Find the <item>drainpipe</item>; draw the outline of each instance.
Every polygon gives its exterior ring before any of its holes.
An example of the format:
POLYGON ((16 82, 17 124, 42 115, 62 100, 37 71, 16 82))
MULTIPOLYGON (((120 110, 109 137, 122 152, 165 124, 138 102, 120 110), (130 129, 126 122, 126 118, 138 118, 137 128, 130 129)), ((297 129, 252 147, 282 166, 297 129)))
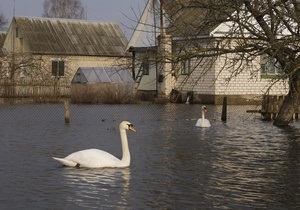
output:
POLYGON ((161 7, 160 8, 160 34, 163 38, 166 34, 165 28, 165 24, 164 9, 164 5, 163 0, 160 0, 161 7))

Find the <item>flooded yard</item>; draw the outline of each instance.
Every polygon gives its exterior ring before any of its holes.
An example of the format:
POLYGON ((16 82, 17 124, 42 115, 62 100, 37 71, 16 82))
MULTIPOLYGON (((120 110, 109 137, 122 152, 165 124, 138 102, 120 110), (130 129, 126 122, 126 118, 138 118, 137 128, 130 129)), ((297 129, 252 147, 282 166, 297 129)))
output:
POLYGON ((226 123, 220 121, 222 107, 209 105, 206 117, 210 120, 211 128, 195 128, 196 119, 201 116, 201 105, 172 104, 160 105, 70 105, 70 125, 64 125, 64 105, 51 105, 24 105, 0 106, 1 127, 0 138, 1 143, 0 152, 1 165, 0 170, 0 209, 7 209, 250 209, 300 209, 300 122, 293 121, 290 126, 283 128, 273 126, 272 122, 262 121, 252 114, 246 113, 246 109, 254 109, 244 106, 228 106, 228 119, 226 123), (129 168, 121 169, 89 169, 64 167, 52 159, 52 156, 63 157, 77 150, 96 148, 104 150, 121 158, 121 147, 118 126, 122 120, 131 121, 138 133, 128 133, 129 145, 131 156, 131 164, 129 168))

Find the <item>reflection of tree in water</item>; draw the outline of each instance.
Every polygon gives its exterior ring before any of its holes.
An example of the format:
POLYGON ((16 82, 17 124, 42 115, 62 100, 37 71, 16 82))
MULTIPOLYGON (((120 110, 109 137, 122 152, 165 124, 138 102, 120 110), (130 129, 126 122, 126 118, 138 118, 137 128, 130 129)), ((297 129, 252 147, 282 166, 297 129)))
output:
POLYGON ((94 207, 96 206, 101 207, 118 206, 123 207, 127 206, 128 197, 130 180, 130 168, 125 168, 121 169, 115 168, 93 169, 86 169, 64 168, 64 172, 63 175, 65 179, 66 185, 71 188, 74 193, 69 195, 67 199, 68 201, 73 202, 82 207, 94 207), (111 203, 111 201, 116 201, 117 199, 118 203, 111 203))

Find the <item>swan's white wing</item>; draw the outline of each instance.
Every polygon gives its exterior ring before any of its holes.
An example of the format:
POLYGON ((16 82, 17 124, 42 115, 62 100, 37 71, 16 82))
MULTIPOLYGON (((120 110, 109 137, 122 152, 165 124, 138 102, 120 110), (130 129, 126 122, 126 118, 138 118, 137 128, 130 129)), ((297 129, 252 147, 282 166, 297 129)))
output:
POLYGON ((74 166, 83 167, 93 168, 104 167, 117 167, 120 162, 120 160, 111 154, 101 150, 95 149, 86 149, 88 150, 83 150, 76 152, 73 153, 62 159, 64 160, 63 162, 61 158, 60 160, 56 159, 57 160, 61 162, 65 165, 67 166, 71 166, 76 167, 74 166), (69 164, 69 163, 73 163, 73 164, 69 164))
POLYGON ((195 126, 198 127, 211 127, 211 125, 209 121, 210 120, 204 119, 203 123, 202 120, 202 118, 199 118, 196 123, 195 126))
POLYGON ((206 119, 204 121, 204 126, 207 127, 211 127, 210 121, 206 119))
POLYGON ((54 157, 52 158, 60 162, 64 165, 72 167, 74 167, 78 164, 77 163, 63 158, 58 158, 54 157))
POLYGON ((202 122, 202 118, 199 118, 196 123, 195 126, 200 127, 201 127, 202 122))

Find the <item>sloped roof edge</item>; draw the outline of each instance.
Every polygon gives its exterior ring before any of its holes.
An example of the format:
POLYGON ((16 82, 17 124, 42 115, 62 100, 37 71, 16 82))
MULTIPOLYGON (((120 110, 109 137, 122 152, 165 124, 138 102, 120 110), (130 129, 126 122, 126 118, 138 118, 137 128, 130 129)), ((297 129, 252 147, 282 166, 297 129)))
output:
POLYGON ((126 56, 125 49, 128 41, 117 23, 113 21, 107 22, 100 21, 78 20, 73 19, 51 18, 23 17, 14 17, 20 33, 28 45, 32 53, 47 54, 82 55, 105 56, 126 56))

